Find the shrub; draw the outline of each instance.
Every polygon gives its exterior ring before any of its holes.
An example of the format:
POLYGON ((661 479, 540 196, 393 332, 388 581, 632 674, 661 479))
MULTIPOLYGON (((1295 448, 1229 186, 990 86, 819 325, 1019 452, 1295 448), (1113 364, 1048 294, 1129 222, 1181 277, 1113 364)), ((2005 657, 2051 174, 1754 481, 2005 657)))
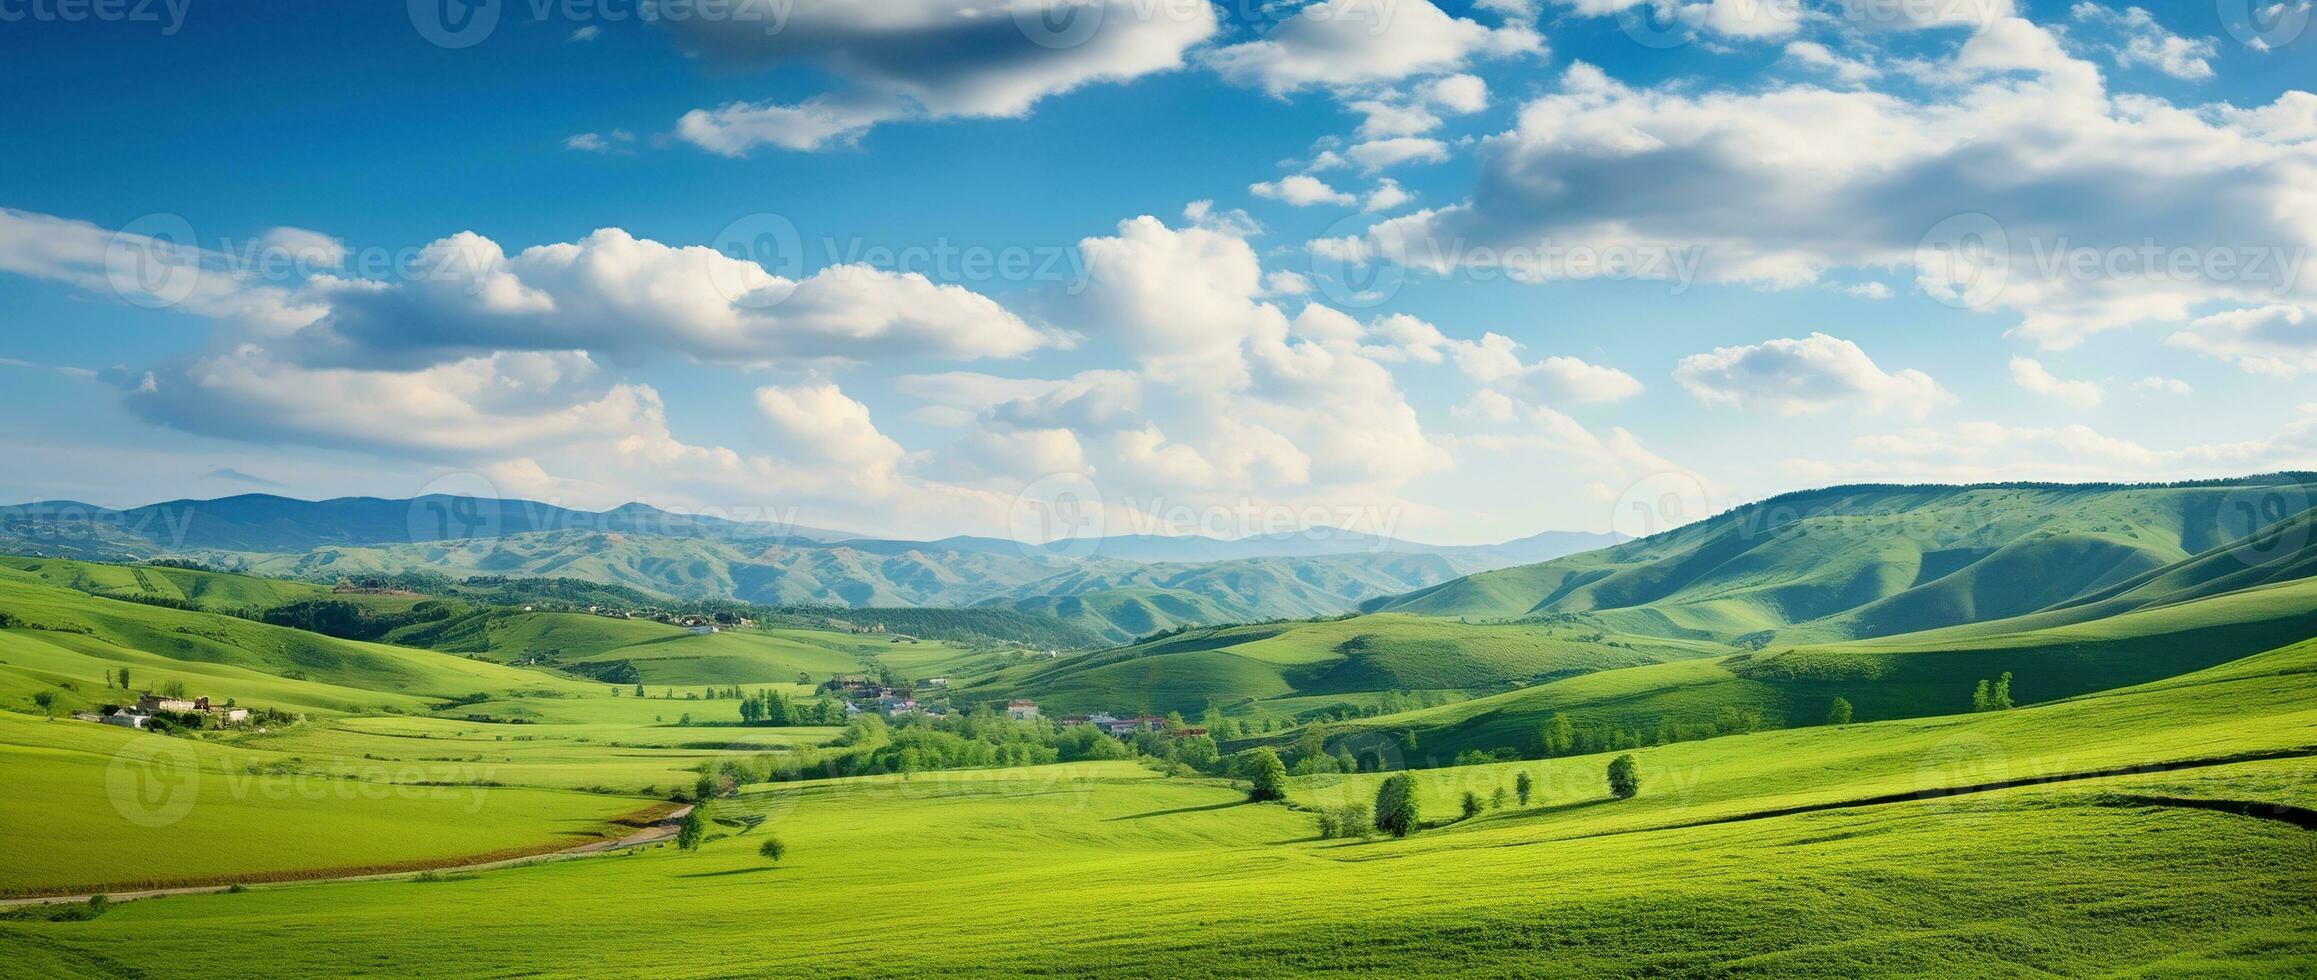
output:
POLYGON ((1483 805, 1477 794, 1471 791, 1467 791, 1463 795, 1461 803, 1461 810, 1463 819, 1469 819, 1479 816, 1483 810, 1483 805))
POLYGON ((1378 830, 1401 839, 1418 829, 1420 815, 1412 777, 1402 773, 1388 778, 1380 785, 1374 809, 1373 826, 1378 830))
POLYGON ((1607 768, 1607 778, 1611 794, 1615 799, 1627 799, 1636 795, 1638 788, 1638 767, 1636 759, 1629 753, 1617 757, 1610 762, 1607 768))
POLYGON ((1853 716, 1852 704, 1843 698, 1838 696, 1832 699, 1827 716, 1827 724, 1839 726, 1849 724, 1853 716))
POLYGON ((1532 796, 1534 785, 1533 777, 1526 770, 1517 774, 1515 782, 1515 791, 1519 804, 1524 807, 1528 805, 1532 796))
POLYGON ((759 855, 775 863, 782 860, 785 855, 785 846, 781 840, 776 837, 767 837, 759 847, 759 855))
POLYGON ((1356 802, 1322 808, 1315 815, 1319 830, 1319 836, 1323 839, 1350 838, 1366 838, 1376 832, 1368 804, 1356 802))
POLYGON ((1259 802, 1284 799, 1286 772, 1284 765, 1272 749, 1266 747, 1254 750, 1246 760, 1251 786, 1248 799, 1259 802))

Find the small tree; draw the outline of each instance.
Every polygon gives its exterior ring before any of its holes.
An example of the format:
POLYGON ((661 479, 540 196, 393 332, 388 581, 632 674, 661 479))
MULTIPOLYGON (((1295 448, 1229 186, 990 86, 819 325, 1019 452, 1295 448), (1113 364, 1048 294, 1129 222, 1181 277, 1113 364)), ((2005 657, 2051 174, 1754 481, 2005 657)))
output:
POLYGON ((2002 673, 1995 683, 1990 698, 1990 710, 2006 710, 2015 707, 2010 690, 2013 675, 2007 671, 2002 673))
POLYGON ((1462 819, 1469 819, 1479 816, 1483 810, 1483 805, 1478 795, 1470 790, 1463 794, 1461 803, 1462 819))
POLYGON ((785 856, 785 846, 781 840, 776 837, 767 837, 759 847, 759 854, 768 860, 777 863, 785 856))
POLYGON ((1851 722, 1853 715, 1852 705, 1844 698, 1837 696, 1832 699, 1827 716, 1827 724, 1837 726, 1846 725, 1851 722))
POLYGON ((121 667, 118 671, 119 686, 125 691, 130 689, 131 677, 130 669, 126 667, 121 667))
POLYGON ((1493 791, 1490 801, 1490 808, 1495 809, 1502 809, 1508 801, 1509 794, 1504 787, 1500 786, 1493 791))
POLYGON ((1249 799, 1258 802, 1285 799, 1286 769, 1275 752, 1267 746, 1253 750, 1247 761, 1250 784, 1249 799))
POLYGON ((1412 776, 1402 773, 1387 778, 1379 787, 1374 810, 1374 827, 1397 838, 1404 838, 1416 830, 1420 818, 1412 776))
POLYGON ((52 691, 37 691, 32 696, 32 701, 43 715, 52 715, 56 701, 56 694, 52 691))
POLYGON ((1989 710, 1992 700, 1990 685, 1987 680, 1981 679, 1977 683, 1972 696, 1972 710, 1976 712, 1989 710))
POLYGON ((1526 771, 1521 771, 1516 775, 1515 784, 1515 791, 1519 804, 1524 807, 1528 805, 1532 796, 1534 785, 1533 777, 1526 771))
POLYGON ((1540 736, 1540 740, 1544 755, 1551 757, 1565 756, 1572 752, 1576 744, 1576 735, 1573 724, 1565 715, 1556 712, 1547 721, 1540 736))
POLYGON ((1630 754, 1623 754, 1612 760, 1607 767, 1607 778, 1611 795, 1618 799, 1627 799, 1633 797, 1638 792, 1638 766, 1635 757, 1630 754))
POLYGON ((675 841, 681 850, 688 851, 696 850, 705 840, 707 824, 705 816, 706 804, 702 802, 694 805, 688 812, 679 826, 675 841))

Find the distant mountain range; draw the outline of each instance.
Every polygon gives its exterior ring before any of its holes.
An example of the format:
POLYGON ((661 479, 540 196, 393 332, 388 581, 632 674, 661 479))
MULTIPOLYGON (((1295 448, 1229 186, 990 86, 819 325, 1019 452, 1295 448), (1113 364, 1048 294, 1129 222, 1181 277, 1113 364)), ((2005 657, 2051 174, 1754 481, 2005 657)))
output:
POLYGON ((209 500, 175 500, 125 510, 57 500, 0 508, 0 552, 122 562, 178 555, 229 570, 314 580, 423 571, 454 575, 557 576, 623 586, 680 599, 719 597, 771 604, 835 604, 858 607, 1002 605, 1079 624, 1117 642, 1168 627, 1338 614, 1363 601, 1432 586, 1467 574, 1542 561, 1621 542, 1617 535, 1553 531, 1497 545, 1443 546, 1331 529, 1233 539, 1140 535, 1107 537, 1061 554, 1008 539, 959 536, 931 541, 881 539, 834 530, 679 514, 637 503, 595 513, 533 501, 435 495, 408 499, 354 497, 317 501, 253 494, 209 500))

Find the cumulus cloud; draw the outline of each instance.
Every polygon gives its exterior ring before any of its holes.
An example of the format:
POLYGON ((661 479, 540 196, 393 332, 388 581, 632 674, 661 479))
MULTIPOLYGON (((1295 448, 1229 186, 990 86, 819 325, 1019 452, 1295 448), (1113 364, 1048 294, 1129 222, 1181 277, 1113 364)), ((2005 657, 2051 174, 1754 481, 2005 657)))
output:
POLYGON ((1677 255, 1695 249, 1702 279, 1780 289, 1815 282, 1830 269, 1913 269, 1926 292, 1962 307, 2016 312, 2019 334, 2046 347, 2068 347, 2090 333, 2150 321, 2184 321, 2200 303, 2310 294, 2289 264, 2317 239, 2317 147, 2285 141, 2300 101, 2283 99, 2257 122, 2223 107, 2182 108, 2147 96, 2111 96, 2094 66, 2066 57, 2047 30, 2010 19, 1972 36, 1950 62, 1954 97, 1920 101, 1878 91, 1783 85, 1755 92, 1629 86, 1582 62, 1563 72, 1559 90, 1525 105, 1514 129, 1482 143, 1482 178, 1467 201, 1378 223, 1367 236, 1375 253, 1422 269, 1493 263, 1539 280, 1583 275, 1534 257, 1541 243, 1677 255), (1950 264, 1949 233, 1988 249, 1966 265, 1950 264), (2174 272, 2173 258, 2217 253, 2234 258, 2226 267, 2191 263, 2187 276, 2174 272))
POLYGON ((2302 306, 2274 305, 2213 314, 2193 320, 2187 328, 2169 336, 2165 343, 2234 363, 2247 372, 2289 378, 2317 370, 2317 318, 2302 306))
POLYGON ((2079 380, 2063 380, 2055 376, 2038 361, 2031 358, 2015 356, 2009 361, 2009 372, 2013 383, 2025 391, 2085 409, 2096 407, 2104 401, 2104 392, 2097 383, 2079 380))
POLYGON ((1355 144, 1345 152, 1348 157, 1370 173, 1409 163, 1435 163, 1447 160, 1449 156, 1447 145, 1439 140, 1427 138, 1400 137, 1365 141, 1355 144))
MULTIPOLYGON (((1542 53, 1544 42, 1532 27, 1516 22, 1491 28, 1469 19, 1452 17, 1427 0, 1323 0, 1300 7, 1261 39, 1215 48, 1202 60, 1228 80, 1281 95, 1312 87, 1336 88, 1394 82, 1414 76, 1454 72, 1478 57, 1542 53)), ((1456 83, 1466 89, 1455 93, 1469 99, 1468 83, 1456 83)))
POLYGON ((1853 342, 1818 332, 1801 339, 1776 339, 1753 345, 1726 347, 1682 358, 1673 374, 1678 383, 1703 403, 1728 405, 1743 410, 1766 410, 1785 417, 1851 406, 1876 414, 1892 411, 1919 417, 1955 399, 1921 370, 1906 369, 1887 373, 1853 342))
POLYGON ((2080 2, 2071 7, 2071 16, 2078 22, 2106 29, 2118 38, 2108 48, 2119 67, 2149 66, 2175 78, 2193 81, 2208 80, 2215 76, 2209 60, 2217 54, 2217 42, 2210 38, 2192 40, 2175 34, 2156 22, 2145 8, 2131 7, 2120 11, 2092 2, 2080 2))
POLYGON ((1521 396, 1524 401, 1552 404, 1595 403, 1621 400, 1640 394, 1643 385, 1624 371, 1588 363, 1572 356, 1550 356, 1524 365, 1518 357, 1519 344, 1506 336, 1492 332, 1484 335, 1480 341, 1455 341, 1453 358, 1461 371, 1483 385, 1521 396))
POLYGON ((1308 175, 1298 174, 1271 181, 1250 184, 1249 191, 1257 197, 1280 201, 1298 207, 1326 204, 1335 205, 1352 205, 1357 199, 1350 194, 1339 191, 1322 180, 1308 175))
POLYGON ((2049 427, 2017 426, 1981 421, 1858 437, 1839 460, 1797 456, 1783 461, 1780 468, 1791 477, 1809 483, 1871 481, 1956 483, 2004 480, 2142 481, 2211 478, 2260 471, 2306 468, 2317 463, 2317 419, 2301 418, 2266 436, 2236 441, 2157 448, 2078 425, 2049 427))
POLYGON ((694 50, 716 60, 747 65, 809 63, 844 81, 844 88, 795 103, 739 102, 689 112, 677 123, 676 136, 713 152, 737 156, 760 144, 808 151, 851 141, 872 126, 901 118, 1022 117, 1040 100, 1087 85, 1127 81, 1182 66, 1186 51, 1212 37, 1218 26, 1212 6, 1198 0, 900 0, 867 4, 845 0, 739 0, 726 17, 662 18, 661 22, 694 50))
POLYGON ((771 274, 760 265, 701 246, 676 247, 606 227, 576 242, 534 246, 510 257, 495 241, 469 232, 439 240, 420 250, 416 276, 400 281, 317 279, 306 290, 328 310, 283 347, 315 362, 417 364, 499 350, 585 350, 622 356, 674 351, 705 361, 756 363, 787 358, 861 358, 917 353, 945 358, 1013 357, 1046 345, 1053 340, 984 296, 957 286, 936 284, 915 273, 893 273, 866 266, 834 266, 795 281, 771 274))

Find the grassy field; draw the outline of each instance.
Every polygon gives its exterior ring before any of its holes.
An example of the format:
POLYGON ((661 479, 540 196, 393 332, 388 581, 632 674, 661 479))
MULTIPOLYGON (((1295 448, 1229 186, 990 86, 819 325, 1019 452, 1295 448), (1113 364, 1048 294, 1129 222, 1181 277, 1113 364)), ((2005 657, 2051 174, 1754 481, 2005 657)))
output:
POLYGON ((1333 728, 1400 765, 1529 740, 1547 712, 1792 711, 1832 689, 1859 689, 1860 720, 1637 748, 1639 795, 1612 799, 1603 773, 1613 753, 1409 771, 1427 827, 1408 839, 1320 840, 1310 809, 1372 799, 1383 774, 1294 776, 1285 803, 1248 804, 1244 785, 1133 761, 886 774, 743 786, 706 806, 710 838, 695 852, 672 846, 420 878, 314 883, 312 878, 539 853, 600 839, 727 759, 763 772, 787 754, 827 745, 836 729, 732 727, 737 702, 690 697, 674 683, 633 690, 431 650, 333 640, 219 616, 122 602, 38 579, 0 575, 0 605, 30 625, 0 631, 0 763, 15 780, 0 810, 0 891, 30 893, 183 881, 254 882, 244 891, 127 902, 85 922, 0 914, 0 962, 29 975, 132 974, 187 954, 259 974, 883 975, 1268 975, 1362 971, 1407 975, 2296 973, 2317 969, 2306 913, 2317 891, 2317 640, 2306 639, 2317 596, 2292 576, 2174 563, 2117 582, 2015 630, 1959 626, 1935 634, 1734 654, 1718 643, 1587 634, 1585 623, 1468 624, 1396 614, 1191 632, 1109 654, 1050 660, 805 630, 696 635, 593 617, 496 614, 476 633, 481 657, 531 650, 749 677, 794 694, 802 657, 923 675, 954 672, 962 694, 1034 688, 1055 712, 1077 699, 1184 698, 1235 690, 1234 714, 1285 712, 1416 688, 1482 696, 1333 728), (166 738, 23 714, 33 690, 84 677, 78 699, 119 663, 255 702, 311 706, 308 720, 285 728, 166 738), (2023 707, 1958 715, 1938 699, 2018 658, 2023 707), (1532 776, 1534 799, 1457 819, 1464 794, 1488 800, 1532 776), (757 854, 774 837, 788 848, 778 864, 757 854))
POLYGON ((1606 636, 1581 627, 1546 624, 1473 625, 1406 615, 1375 615, 1305 622, 1199 629, 1111 651, 1021 666, 998 674, 962 693, 969 697, 1028 696, 1063 710, 1179 711, 1196 716, 1211 697, 1236 714, 1287 714, 1268 702, 1280 699, 1364 701, 1366 696, 1389 690, 1493 693, 1537 680, 1729 652, 1727 645, 1649 637, 1606 636))
MULTIPOLYGON (((681 976, 1087 973, 1244 975, 1365 970, 1416 976, 1665 972, 1851 976, 1861 972, 2086 973, 2126 970, 2288 972, 2317 962, 2304 911, 2317 897, 2317 855, 2307 831, 2283 822, 2148 801, 2208 798, 2311 802, 2317 767, 2299 759, 2086 780, 1743 820, 1811 792, 1800 756, 1783 776, 1767 760, 1825 748, 1778 743, 1792 733, 1701 742, 1690 764, 1732 776, 1676 786, 1677 763, 1648 752, 1642 796, 1611 803, 1569 780, 1555 799, 1392 841, 1316 841, 1308 816, 1282 806, 1245 804, 1233 787, 1108 764, 857 779, 753 789, 715 806, 719 833, 694 854, 668 848, 424 882, 352 883, 132 903, 91 922, 0 922, 0 939, 27 968, 71 974, 142 961, 174 949, 231 948, 268 972, 563 973, 681 976), (755 854, 764 838, 777 835, 790 852, 777 866, 755 854), (1682 827, 1689 806, 1724 822, 1682 827)), ((2157 705, 2230 704, 2240 685, 2308 676, 2304 650, 2224 677, 2078 703, 2073 720, 2035 724, 2036 709, 1956 720, 1946 737, 2017 745, 2002 725, 2044 730, 2033 759, 2162 761, 2198 757, 2212 748, 2195 736, 2135 753, 2098 737, 2157 705)), ((1818 767, 1873 785, 1928 790, 1980 780, 1981 769, 1925 765, 1914 723, 1884 723, 1834 733, 1875 745, 1886 727, 1903 733, 1893 753, 1832 757, 1818 767)), ((2249 706, 2214 732, 2317 734, 2303 680, 2289 697, 2249 706)), ((1344 784, 1323 777, 1295 791, 1312 799, 1344 784)))
POLYGON ((609 821, 649 805, 648 801, 593 794, 486 785, 500 774, 492 762, 388 760, 258 752, 196 739, 170 738, 75 722, 46 722, 0 712, 0 759, 12 786, 0 804, 0 891, 13 893, 302 876, 335 870, 391 867, 419 862, 550 849, 590 841, 617 830, 609 821))

